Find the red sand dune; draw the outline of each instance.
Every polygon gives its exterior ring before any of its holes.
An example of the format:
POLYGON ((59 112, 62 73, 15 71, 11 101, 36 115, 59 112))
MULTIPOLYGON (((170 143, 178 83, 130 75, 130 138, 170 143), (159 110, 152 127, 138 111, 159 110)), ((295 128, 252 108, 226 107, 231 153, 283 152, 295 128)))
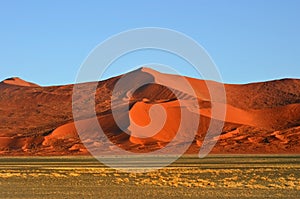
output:
MULTIPOLYGON (((187 137, 191 137, 193 141, 186 153, 198 153, 205 137, 211 120, 223 120, 218 114, 212 116, 212 106, 225 103, 223 100, 211 102, 211 97, 205 81, 186 77, 187 82, 191 85, 192 90, 188 89, 182 84, 175 84, 183 79, 179 76, 167 74, 163 74, 148 68, 142 68, 128 74, 130 81, 127 86, 138 88, 134 91, 126 91, 121 89, 112 94, 114 88, 121 76, 98 82, 95 97, 95 105, 96 119, 85 108, 79 111, 81 115, 75 127, 72 111, 72 93, 74 85, 43 87, 25 81, 18 78, 11 78, 0 82, 0 154, 5 155, 78 155, 89 154, 85 146, 92 150, 102 149, 107 150, 119 147, 130 152, 145 153, 163 148, 176 138, 176 144, 180 145, 187 137), (118 101, 117 116, 123 128, 117 125, 111 110, 112 99, 118 101), (144 80, 148 80, 151 83, 138 87, 144 80), (99 123, 102 128, 104 135, 99 134, 99 123), (126 103, 129 102, 129 112, 125 111, 126 103), (197 129, 190 127, 200 121, 197 129), (182 134, 176 137, 177 133, 180 128, 182 134), (174 84, 175 87, 167 87, 174 84), (195 106, 195 100, 199 107, 195 106)), ((210 137, 218 141, 211 153, 227 153, 231 154, 250 153, 264 154, 281 153, 300 153, 300 79, 283 79, 273 81, 240 85, 225 84, 226 94, 226 115, 222 132, 213 132, 210 137)), ((73 104, 90 103, 90 96, 94 97, 93 92, 88 88, 91 83, 79 84, 81 88, 80 92, 73 104)), ((213 84, 220 85, 215 82, 209 82, 213 84)))
POLYGON ((37 87, 38 85, 33 83, 27 82, 17 77, 13 77, 11 78, 5 79, 2 83, 9 85, 23 86, 32 87, 37 87))

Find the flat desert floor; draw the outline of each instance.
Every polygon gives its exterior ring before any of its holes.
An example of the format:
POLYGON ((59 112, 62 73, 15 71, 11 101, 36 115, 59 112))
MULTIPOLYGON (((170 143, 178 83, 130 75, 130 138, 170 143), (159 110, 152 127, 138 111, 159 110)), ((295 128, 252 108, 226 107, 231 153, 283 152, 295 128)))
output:
MULTIPOLYGON (((195 156, 185 156, 179 159, 175 162, 167 167, 149 172, 141 173, 124 172, 107 167, 91 157, 4 157, 0 158, 0 198, 144 198, 254 198, 300 198, 300 156, 280 155, 265 156, 259 155, 227 156, 229 155, 213 155, 202 159, 195 156)), ((132 158, 128 161, 135 161, 139 164, 138 158, 132 158)), ((162 159, 163 161, 164 157, 156 157, 156 160, 162 159)))

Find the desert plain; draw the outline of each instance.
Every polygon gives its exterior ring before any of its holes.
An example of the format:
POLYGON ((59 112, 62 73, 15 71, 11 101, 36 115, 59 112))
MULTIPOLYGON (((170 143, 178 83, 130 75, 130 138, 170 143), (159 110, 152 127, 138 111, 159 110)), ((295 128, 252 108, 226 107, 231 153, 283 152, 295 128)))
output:
MULTIPOLYGON (((189 155, 181 158, 167 167, 147 172, 124 172, 107 167, 92 157, 13 157, 1 158, 0 167, 0 172, 1 198, 108 198, 226 198, 299 198, 300 190, 300 156, 295 156, 277 155, 271 156, 259 155, 238 156, 226 155, 214 155, 201 159, 196 156, 189 155)), ((132 157, 129 161, 134 161, 139 162, 136 158, 132 157)))

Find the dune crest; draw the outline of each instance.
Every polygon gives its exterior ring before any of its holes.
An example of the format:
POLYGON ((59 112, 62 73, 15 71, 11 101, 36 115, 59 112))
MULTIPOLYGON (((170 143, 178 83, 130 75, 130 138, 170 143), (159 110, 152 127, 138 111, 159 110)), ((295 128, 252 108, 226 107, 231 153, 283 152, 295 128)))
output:
POLYGON ((2 81, 1 83, 7 84, 10 85, 20 86, 29 87, 38 87, 39 85, 29 82, 26 81, 20 78, 16 77, 10 77, 12 78, 8 78, 2 81))

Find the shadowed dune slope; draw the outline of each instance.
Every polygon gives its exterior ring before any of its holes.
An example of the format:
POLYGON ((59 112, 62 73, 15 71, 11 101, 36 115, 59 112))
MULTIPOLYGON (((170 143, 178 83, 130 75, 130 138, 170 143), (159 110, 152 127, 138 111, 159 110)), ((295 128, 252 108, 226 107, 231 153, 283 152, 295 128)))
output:
MULTIPOLYGON (((216 98, 212 101, 206 81, 162 73, 148 68, 142 68, 124 75, 98 82, 75 85, 79 93, 72 99, 74 85, 42 87, 18 78, 10 78, 0 82, 0 154, 5 155, 78 155, 89 154, 87 148, 91 151, 100 151, 104 153, 117 147, 134 153, 145 153, 163 148, 171 142, 179 146, 183 143, 193 142, 186 153, 197 153, 202 145, 211 121, 224 122, 224 127, 218 132, 212 132, 207 136, 218 141, 211 153, 300 153, 300 79, 286 79, 240 85, 232 84, 225 84, 226 96, 226 101, 216 98), (212 108, 219 105, 226 106, 226 115, 223 119, 220 114, 212 115, 212 108), (80 113, 76 120, 76 126, 73 119, 72 106, 76 108, 76 112, 80 113), (122 78, 126 79, 126 83, 117 88, 116 86, 122 78), (92 111, 86 108, 87 103, 93 106, 92 111), (91 89, 92 83, 97 85, 95 90, 91 89), (140 86, 145 80, 147 84, 140 86), (185 83, 189 84, 188 89, 185 83)), ((214 92, 219 96, 221 92, 219 83, 210 81, 209 85, 216 85, 214 92)))

